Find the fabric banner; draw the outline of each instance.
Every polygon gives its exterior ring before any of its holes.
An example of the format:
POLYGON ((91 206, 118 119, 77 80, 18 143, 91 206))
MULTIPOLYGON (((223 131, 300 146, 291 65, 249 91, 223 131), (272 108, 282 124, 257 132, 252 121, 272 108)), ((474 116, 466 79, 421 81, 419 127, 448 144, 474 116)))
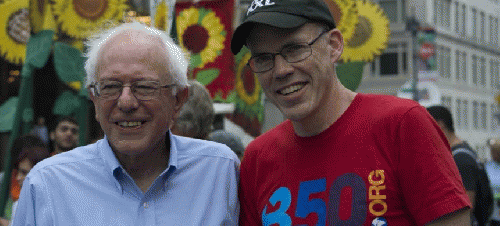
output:
POLYGON ((212 97, 216 102, 231 102, 231 95, 234 95, 234 57, 230 50, 230 41, 232 34, 232 25, 234 1, 230 0, 221 0, 217 1, 201 1, 196 3, 188 2, 180 2, 175 5, 176 17, 175 21, 177 30, 177 39, 181 47, 190 54, 190 68, 188 74, 189 78, 198 80, 201 83, 209 90, 212 97))
POLYGON ((264 106, 262 101, 263 91, 257 78, 250 68, 247 63, 251 56, 249 50, 244 46, 241 51, 235 56, 235 77, 236 81, 235 86, 236 94, 234 99, 235 109, 234 113, 228 117, 230 120, 243 128, 245 132, 255 137, 259 136, 261 133, 262 124, 264 120, 264 106))

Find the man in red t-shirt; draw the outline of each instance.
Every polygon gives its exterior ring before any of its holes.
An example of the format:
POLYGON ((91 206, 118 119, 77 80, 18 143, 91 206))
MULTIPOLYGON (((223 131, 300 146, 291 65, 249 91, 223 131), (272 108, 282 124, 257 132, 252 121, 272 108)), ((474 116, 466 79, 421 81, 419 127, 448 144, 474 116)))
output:
POLYGON ((445 136, 425 109, 416 102, 383 95, 357 94, 343 87, 336 75, 335 64, 340 58, 344 45, 342 34, 338 30, 328 8, 322 0, 254 0, 249 7, 244 20, 235 31, 231 45, 233 53, 237 54, 244 44, 248 47, 252 55, 248 63, 257 76, 267 98, 273 102, 288 119, 249 144, 242 160, 240 179, 240 200, 241 206, 240 225, 399 225, 470 225, 470 204, 445 136))

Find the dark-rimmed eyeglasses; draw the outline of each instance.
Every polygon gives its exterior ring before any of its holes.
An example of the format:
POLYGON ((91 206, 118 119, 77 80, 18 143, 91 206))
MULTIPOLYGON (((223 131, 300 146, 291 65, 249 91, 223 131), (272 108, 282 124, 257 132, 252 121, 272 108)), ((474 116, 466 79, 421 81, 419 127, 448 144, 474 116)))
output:
POLYGON ((275 56, 280 55, 289 63, 294 63, 299 62, 307 58, 312 55, 312 50, 311 46, 325 34, 329 30, 325 30, 319 34, 320 35, 308 43, 299 43, 291 45, 285 46, 280 52, 274 53, 264 53, 254 56, 249 59, 248 63, 251 69, 255 73, 262 73, 270 70, 274 68, 275 64, 275 56))
POLYGON ((175 84, 171 84, 162 86, 156 81, 137 81, 132 83, 128 85, 123 85, 123 83, 119 81, 100 81, 96 82, 89 86, 92 90, 94 95, 102 99, 110 100, 114 100, 118 98, 121 94, 124 87, 130 87, 132 93, 136 99, 145 101, 150 100, 159 95, 159 88, 170 88, 177 85, 175 84))

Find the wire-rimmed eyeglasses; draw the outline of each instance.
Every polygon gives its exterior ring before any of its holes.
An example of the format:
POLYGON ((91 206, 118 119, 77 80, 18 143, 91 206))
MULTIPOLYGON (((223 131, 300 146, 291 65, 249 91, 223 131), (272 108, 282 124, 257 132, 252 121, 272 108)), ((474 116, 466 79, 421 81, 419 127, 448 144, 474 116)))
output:
POLYGON ((119 81, 110 81, 106 80, 102 81, 96 82, 89 86, 92 90, 94 95, 100 98, 108 100, 114 100, 118 98, 121 94, 124 87, 130 87, 132 93, 136 99, 145 101, 150 100, 157 96, 160 88, 169 88, 177 85, 175 84, 171 84, 162 86, 156 81, 137 81, 132 83, 128 85, 123 85, 123 83, 119 81))
POLYGON ((274 68, 275 64, 275 56, 280 55, 289 63, 294 63, 299 62, 307 58, 312 55, 312 50, 311 46, 325 34, 329 30, 325 30, 319 34, 320 35, 308 43, 300 43, 286 46, 276 53, 264 53, 254 56, 249 59, 248 63, 251 69, 255 73, 262 73, 270 70, 274 68))

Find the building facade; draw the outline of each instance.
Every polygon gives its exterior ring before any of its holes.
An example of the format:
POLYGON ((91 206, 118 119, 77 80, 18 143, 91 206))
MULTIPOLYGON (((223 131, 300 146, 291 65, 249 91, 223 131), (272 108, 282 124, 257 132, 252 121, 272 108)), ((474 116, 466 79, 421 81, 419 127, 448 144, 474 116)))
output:
MULTIPOLYGON (((435 29, 435 50, 436 70, 430 80, 438 95, 436 103, 446 106, 451 110, 454 116, 456 133, 462 138, 477 148, 481 158, 489 158, 489 152, 486 147, 486 140, 491 137, 500 137, 498 115, 499 109, 494 97, 500 93, 499 71, 500 67, 499 20, 500 16, 500 0, 375 0, 381 6, 391 22, 391 38, 385 52, 373 62, 366 66, 363 79, 357 91, 365 93, 382 93, 396 96, 402 90, 402 86, 411 82, 415 65, 414 56, 419 51, 418 47, 414 49, 411 33, 406 30, 406 22, 407 18, 414 15, 422 27, 430 27, 435 29)), ((420 76, 421 81, 429 82, 429 77, 420 76)))

